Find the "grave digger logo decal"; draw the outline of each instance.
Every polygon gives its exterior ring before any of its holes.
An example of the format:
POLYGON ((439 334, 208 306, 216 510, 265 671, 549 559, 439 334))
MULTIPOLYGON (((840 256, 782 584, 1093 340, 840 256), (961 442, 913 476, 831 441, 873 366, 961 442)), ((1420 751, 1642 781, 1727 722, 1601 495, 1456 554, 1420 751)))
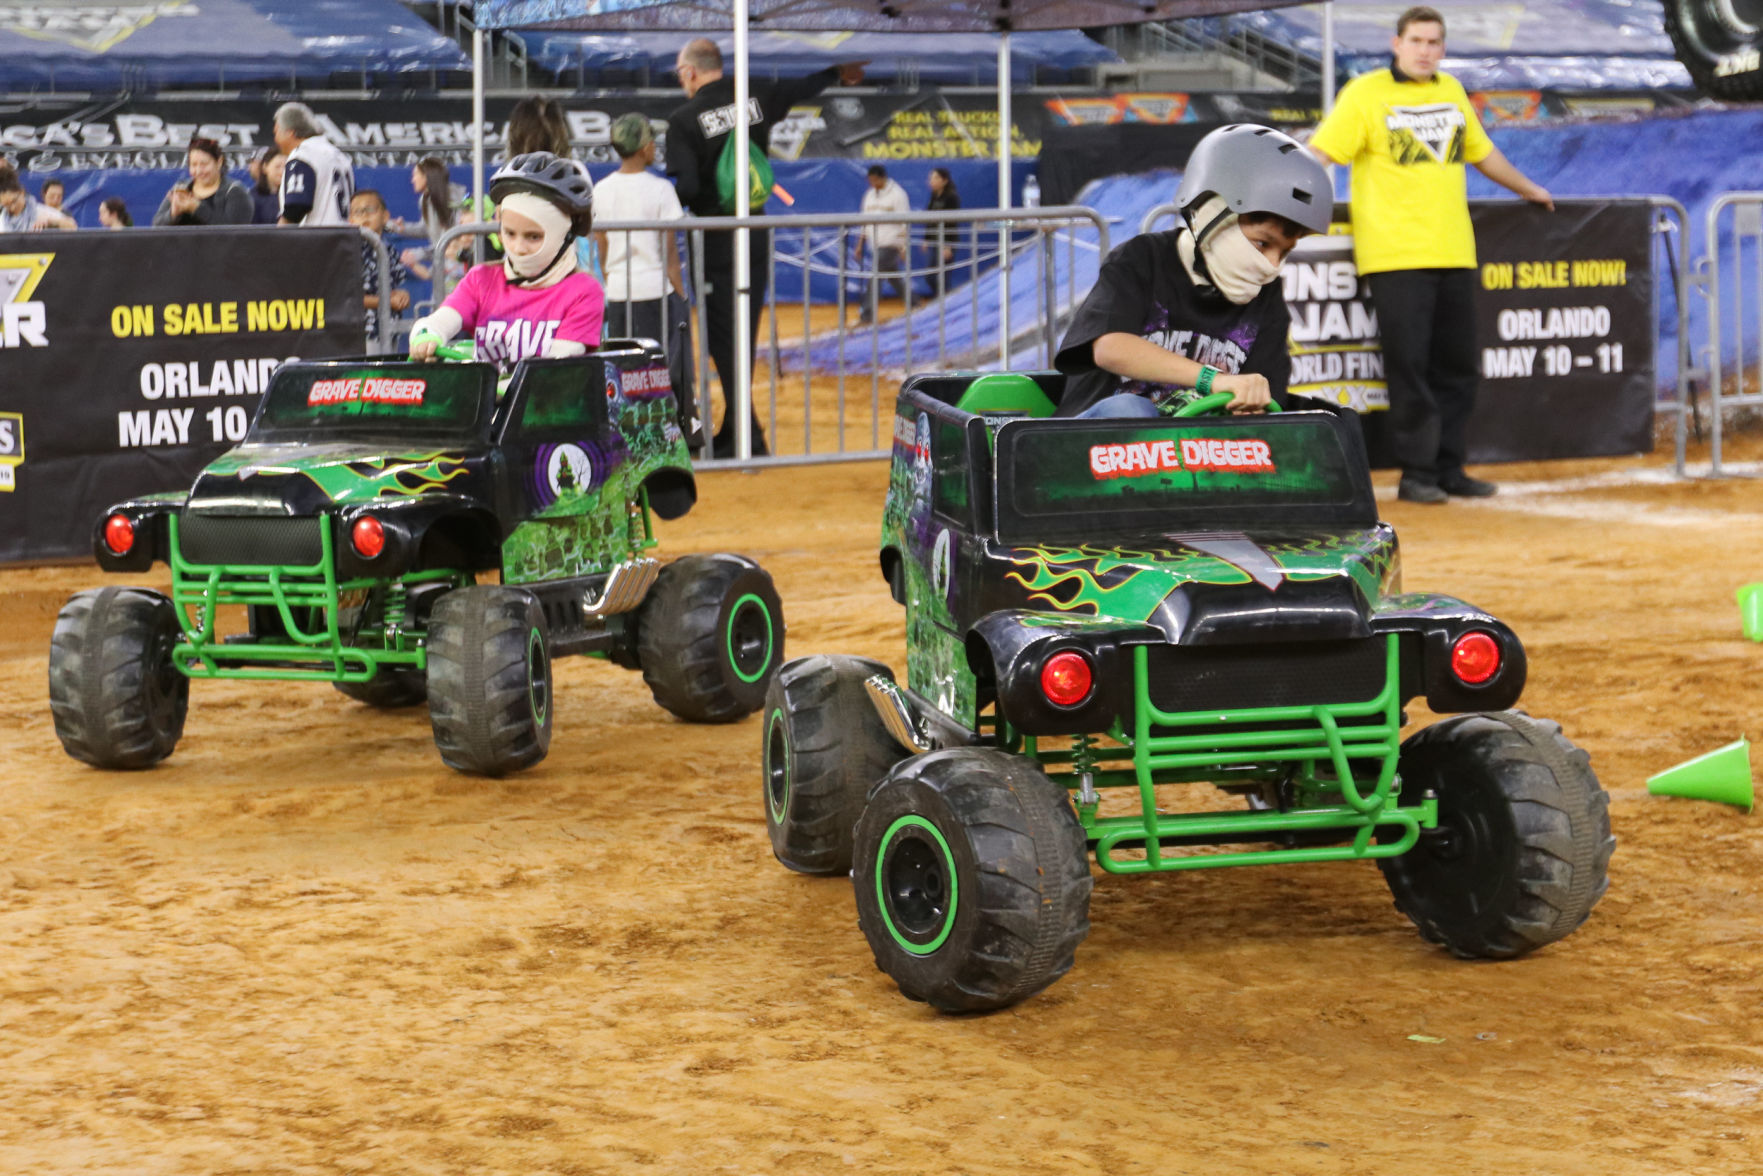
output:
POLYGON ((1090 469, 1095 479, 1104 479, 1164 472, 1198 471, 1243 474, 1278 472, 1268 442, 1260 440, 1231 440, 1188 437, 1094 445, 1089 450, 1090 469))

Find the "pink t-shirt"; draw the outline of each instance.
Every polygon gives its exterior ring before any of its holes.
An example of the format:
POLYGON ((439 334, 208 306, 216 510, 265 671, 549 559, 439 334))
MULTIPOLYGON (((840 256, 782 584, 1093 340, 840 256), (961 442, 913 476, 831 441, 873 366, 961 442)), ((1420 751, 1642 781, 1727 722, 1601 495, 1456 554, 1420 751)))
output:
POLYGON ((601 285, 590 273, 577 271, 551 287, 534 290, 508 284, 501 261, 474 266, 443 303, 461 316, 465 328, 473 331, 477 358, 506 368, 523 359, 541 357, 552 338, 581 343, 591 349, 600 344, 605 300, 601 285))

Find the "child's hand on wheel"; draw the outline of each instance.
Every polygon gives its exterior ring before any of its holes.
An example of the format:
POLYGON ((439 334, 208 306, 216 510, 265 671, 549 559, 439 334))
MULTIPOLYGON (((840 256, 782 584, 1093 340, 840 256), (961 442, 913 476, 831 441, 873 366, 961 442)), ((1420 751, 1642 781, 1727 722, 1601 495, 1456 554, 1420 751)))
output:
POLYGON ((1242 374, 1219 374, 1212 382, 1212 390, 1233 393, 1233 399, 1226 407, 1233 413, 1262 413, 1271 401, 1270 387, 1265 377, 1258 374, 1246 373, 1242 374))
POLYGON ((438 348, 443 341, 440 336, 429 330, 424 329, 413 332, 410 340, 409 357, 412 361, 423 362, 434 362, 438 348))

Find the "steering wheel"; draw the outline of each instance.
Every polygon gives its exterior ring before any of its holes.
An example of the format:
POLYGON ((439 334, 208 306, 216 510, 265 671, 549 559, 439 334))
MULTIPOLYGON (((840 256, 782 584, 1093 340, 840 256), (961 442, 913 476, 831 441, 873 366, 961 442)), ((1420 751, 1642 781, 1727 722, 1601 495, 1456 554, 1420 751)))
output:
MULTIPOLYGON (((1234 393, 1219 391, 1203 396, 1180 407, 1171 416, 1176 419, 1189 418, 1220 412, 1234 399, 1234 393)), ((1265 409, 1268 414, 1281 411, 1278 403, 1270 400, 1265 409)))
POLYGON ((475 360, 475 347, 473 342, 468 341, 443 344, 438 346, 435 353, 437 359, 458 362, 470 362, 475 360))

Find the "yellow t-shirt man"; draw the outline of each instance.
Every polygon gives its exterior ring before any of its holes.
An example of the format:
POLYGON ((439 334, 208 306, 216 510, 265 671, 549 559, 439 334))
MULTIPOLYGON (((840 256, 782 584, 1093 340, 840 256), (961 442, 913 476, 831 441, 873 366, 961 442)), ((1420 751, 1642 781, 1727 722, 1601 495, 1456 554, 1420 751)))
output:
POLYGON ((1495 149, 1459 81, 1441 72, 1424 81, 1401 80, 1387 67, 1359 76, 1342 89, 1334 108, 1312 137, 1309 145, 1338 162, 1352 164, 1350 193, 1356 266, 1361 273, 1432 268, 1474 268, 1477 260, 1467 202, 1465 164, 1479 164, 1495 149))

